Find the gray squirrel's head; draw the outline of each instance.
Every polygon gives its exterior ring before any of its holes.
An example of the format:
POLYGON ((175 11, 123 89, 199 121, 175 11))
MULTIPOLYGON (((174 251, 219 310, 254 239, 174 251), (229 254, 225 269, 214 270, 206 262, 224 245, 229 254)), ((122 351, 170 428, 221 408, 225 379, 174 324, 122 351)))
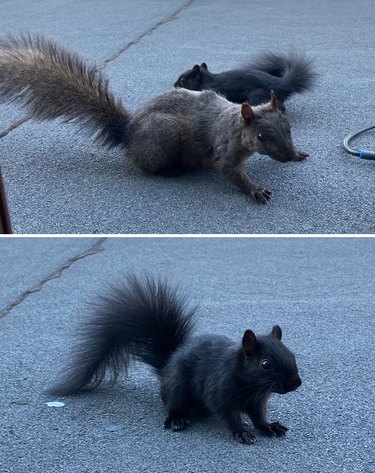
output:
POLYGON ((281 342, 282 334, 281 328, 276 324, 269 335, 261 336, 257 337, 252 330, 245 330, 242 340, 241 349, 243 360, 244 378, 248 377, 247 382, 250 385, 254 385, 255 390, 258 385, 260 391, 284 394, 297 389, 302 383, 298 371, 294 354, 281 342))
POLYGON ((243 146, 251 151, 255 150, 260 154, 267 155, 280 162, 286 162, 300 160, 303 158, 297 151, 292 140, 290 122, 280 109, 275 94, 271 90, 271 99, 269 103, 253 108, 247 103, 243 103, 241 107, 241 113, 244 123, 241 139, 243 146))
POLYGON ((206 72, 208 72, 208 68, 206 63, 203 63, 199 66, 198 64, 194 65, 192 69, 190 69, 181 74, 177 80, 174 85, 175 89, 180 87, 190 90, 199 91, 203 90, 201 85, 202 81, 202 75, 206 72))

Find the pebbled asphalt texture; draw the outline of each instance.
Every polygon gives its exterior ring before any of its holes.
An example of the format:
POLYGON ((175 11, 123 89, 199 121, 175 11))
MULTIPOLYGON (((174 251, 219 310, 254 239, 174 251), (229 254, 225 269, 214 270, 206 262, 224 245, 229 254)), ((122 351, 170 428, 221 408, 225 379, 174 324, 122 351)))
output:
MULTIPOLYGON (((214 72, 230 69, 267 50, 305 52, 313 58, 319 78, 315 91, 292 97, 287 106, 296 145, 311 155, 307 162, 280 164, 264 156, 255 155, 247 163, 248 172, 258 184, 273 191, 272 203, 267 207, 255 204, 217 173, 208 171, 171 179, 147 175, 132 168, 120 150, 108 151, 97 146, 75 126, 58 122, 34 123, 28 121, 12 130, 0 139, 0 163, 4 177, 15 233, 373 233, 375 229, 374 163, 350 156, 341 148, 344 136, 375 123, 373 102, 375 70, 374 38, 375 4, 372 0, 312 1, 285 0, 281 3, 270 0, 219 0, 215 1, 117 0, 78 2, 71 0, 1 0, 0 5, 0 35, 27 31, 43 33, 74 49, 90 61, 103 65, 113 91, 130 111, 134 111, 148 99, 170 88, 180 73, 195 64, 205 61, 214 72)), ((0 109, 0 135, 26 114, 11 104, 1 104, 0 109)), ((374 131, 354 142, 358 146, 374 150, 374 131)))
POLYGON ((0 374, 0 472, 5 473, 24 473, 189 472, 214 472, 305 473, 369 473, 374 471, 374 349, 374 308, 373 288, 375 261, 374 240, 366 238, 285 238, 275 239, 211 238, 45 239, 41 240, 26 238, 17 241, 9 238, 0 240, 1 253, 0 338, 1 353, 0 374), (193 303, 199 305, 197 331, 226 334, 240 341, 244 329, 251 328, 257 333, 267 333, 276 322, 282 327, 285 344, 295 352, 303 384, 297 391, 284 396, 273 395, 269 407, 269 418, 285 423, 291 429, 284 438, 271 439, 259 436, 255 445, 237 444, 221 421, 213 417, 199 420, 181 434, 162 429, 164 411, 159 395, 158 381, 147 368, 139 365, 132 369, 129 378, 122 375, 115 386, 104 385, 94 393, 56 399, 44 392, 54 381, 68 358, 78 324, 91 315, 87 303, 108 283, 117 281, 130 272, 143 273, 151 268, 154 274, 164 275, 181 284, 193 303), (59 408, 47 407, 49 401, 62 401, 65 405, 59 408))

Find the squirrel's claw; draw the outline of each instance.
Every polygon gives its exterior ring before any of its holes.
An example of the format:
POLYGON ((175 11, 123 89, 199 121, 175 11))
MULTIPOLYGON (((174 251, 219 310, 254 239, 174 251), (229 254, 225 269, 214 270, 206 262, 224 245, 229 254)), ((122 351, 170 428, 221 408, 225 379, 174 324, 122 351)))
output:
POLYGON ((238 432, 234 433, 234 436, 235 440, 241 443, 248 444, 252 444, 256 442, 256 436, 247 431, 241 431, 243 432, 238 432))
POLYGON ((188 425, 190 425, 190 421, 188 419, 182 418, 173 419, 169 417, 167 417, 164 422, 164 426, 167 430, 169 428, 173 431, 180 431, 185 430, 188 425))
POLYGON ((289 430, 288 428, 277 421, 270 424, 271 429, 272 429, 276 436, 280 436, 285 435, 285 433, 289 430))
POLYGON ((253 199, 258 203, 263 204, 267 204, 269 203, 271 198, 272 192, 264 188, 257 188, 253 191, 252 195, 253 199))
POLYGON ((288 430, 289 429, 277 421, 272 423, 267 423, 260 425, 257 426, 257 429, 263 433, 265 435, 271 437, 278 437, 284 435, 285 435, 288 430))
POLYGON ((296 156, 295 160, 297 161, 301 161, 307 159, 305 158, 309 157, 309 154, 303 151, 296 149, 296 156))

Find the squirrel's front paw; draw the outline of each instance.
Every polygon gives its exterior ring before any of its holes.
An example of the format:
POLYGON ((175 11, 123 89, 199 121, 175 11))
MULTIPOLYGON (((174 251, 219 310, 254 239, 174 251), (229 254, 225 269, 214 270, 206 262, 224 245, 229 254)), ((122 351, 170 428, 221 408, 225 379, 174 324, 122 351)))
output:
POLYGON ((306 159, 309 155, 309 154, 300 150, 296 149, 296 156, 295 160, 297 161, 301 161, 306 159))
POLYGON ((235 440, 241 443, 248 444, 252 444, 256 442, 256 438, 255 435, 254 435, 249 432, 244 430, 245 431, 233 433, 235 434, 234 435, 235 440))
POLYGON ((258 430, 262 432, 264 434, 270 437, 280 436, 285 435, 288 430, 288 428, 278 422, 274 422, 272 423, 267 423, 260 425, 256 426, 258 430))
POLYGON ((254 200, 258 203, 262 204, 266 204, 270 202, 272 192, 264 188, 255 188, 252 193, 251 195, 254 200))
POLYGON ((271 429, 275 432, 276 436, 281 436, 286 434, 286 433, 289 429, 285 426, 277 421, 270 424, 271 429))

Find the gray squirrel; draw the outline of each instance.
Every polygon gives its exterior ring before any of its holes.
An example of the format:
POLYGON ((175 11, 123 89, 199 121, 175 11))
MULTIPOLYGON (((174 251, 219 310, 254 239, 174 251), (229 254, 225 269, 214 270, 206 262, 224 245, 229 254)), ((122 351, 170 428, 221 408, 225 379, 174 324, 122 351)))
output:
POLYGON ((0 101, 10 100, 23 104, 34 120, 52 120, 58 118, 76 122, 95 136, 96 141, 109 148, 117 146, 127 149, 127 157, 141 170, 166 176, 175 176, 193 170, 213 168, 219 171, 255 201, 263 204, 268 203, 271 197, 270 191, 253 183, 245 171, 245 161, 255 152, 267 155, 280 162, 304 160, 309 154, 297 150, 293 144, 289 121, 279 108, 276 96, 272 91, 270 102, 253 107, 247 103, 234 104, 212 91, 197 92, 180 89, 168 91, 153 98, 132 115, 126 110, 119 99, 115 99, 109 90, 107 79, 93 66, 88 66, 79 56, 41 36, 0 39, 0 101))
POLYGON ((257 337, 252 330, 246 330, 240 342, 234 341, 226 336, 214 334, 194 335, 195 309, 190 308, 181 292, 160 278, 129 276, 123 284, 114 287, 100 298, 96 305, 95 313, 83 325, 80 330, 81 342, 74 350, 70 364, 57 383, 48 391, 54 395, 63 396, 94 389, 103 382, 107 373, 111 373, 115 381, 122 370, 126 373, 131 362, 139 361, 151 366, 160 380, 162 400, 167 411, 164 427, 176 431, 184 430, 190 423, 191 416, 214 413, 224 420, 237 441, 248 444, 255 442, 256 437, 242 421, 241 413, 248 415, 258 431, 268 436, 282 436, 289 430, 279 422, 268 422, 266 417, 267 403, 271 393, 285 394, 297 389, 301 384, 294 355, 281 341, 282 331, 278 325, 274 326, 270 334, 257 337))

